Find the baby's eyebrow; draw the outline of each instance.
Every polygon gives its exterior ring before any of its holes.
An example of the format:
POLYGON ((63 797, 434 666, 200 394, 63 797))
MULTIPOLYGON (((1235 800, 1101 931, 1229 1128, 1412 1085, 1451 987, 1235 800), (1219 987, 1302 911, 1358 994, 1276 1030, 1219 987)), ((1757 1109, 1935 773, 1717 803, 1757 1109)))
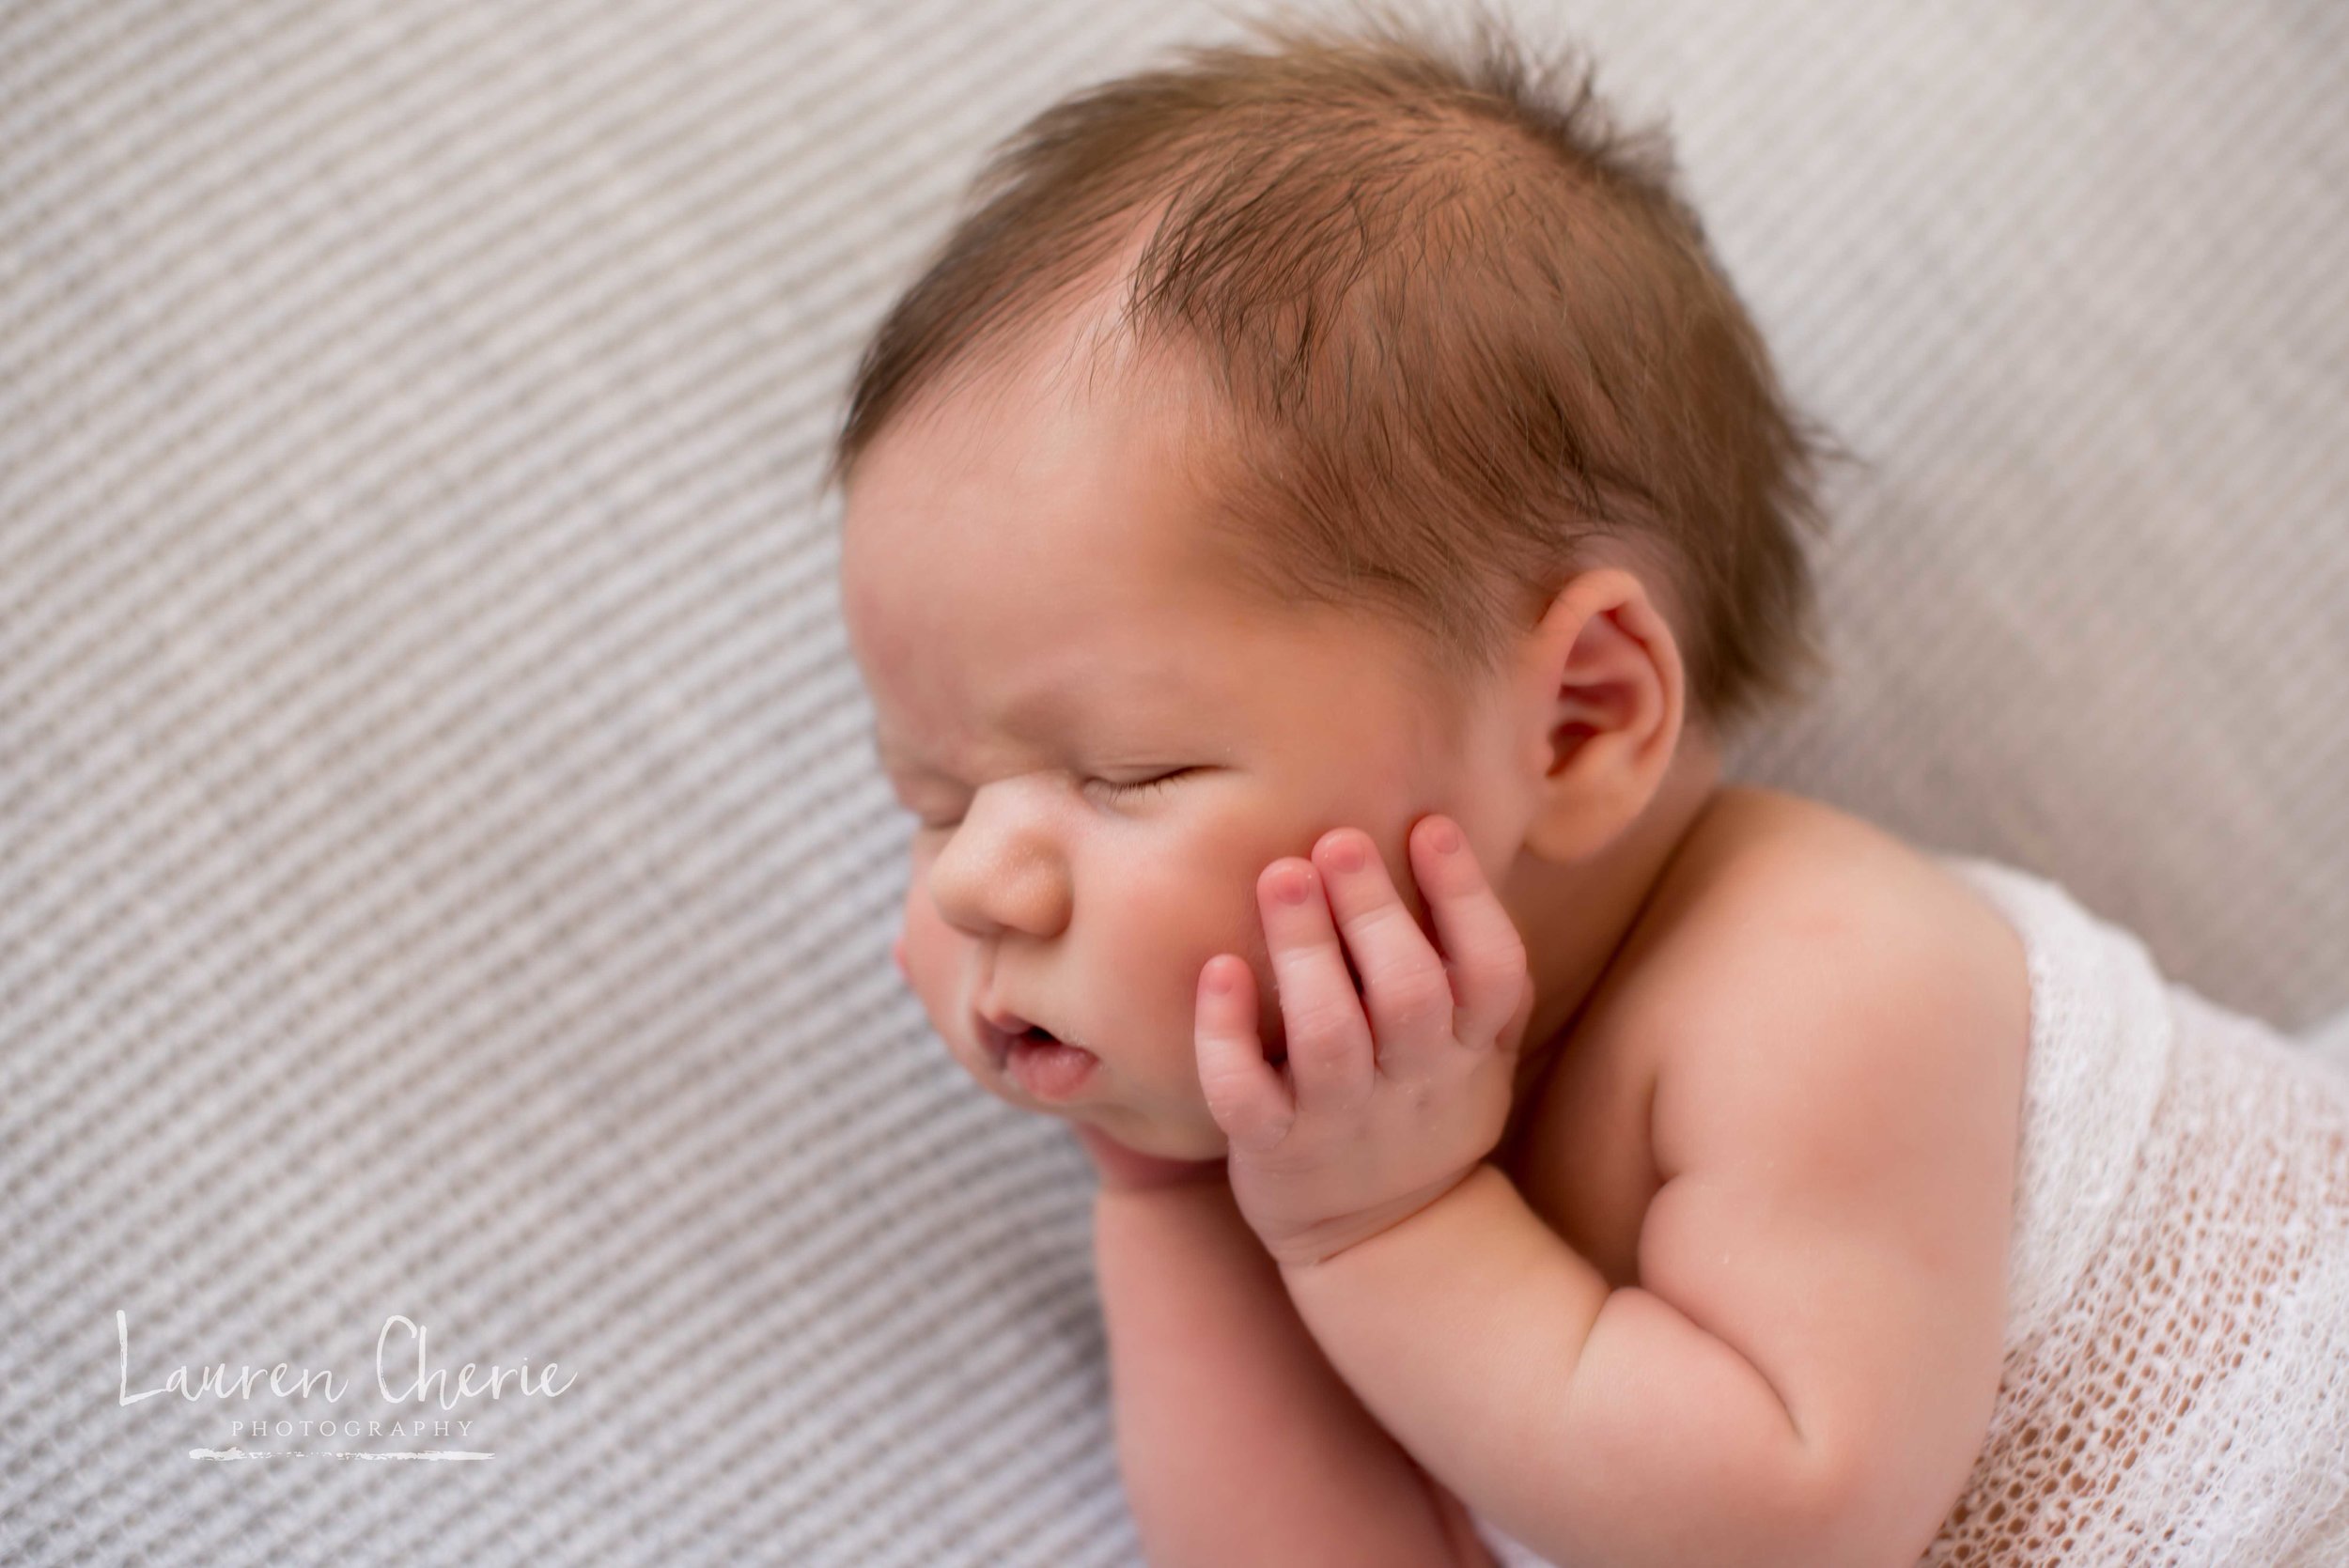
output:
POLYGON ((896 750, 881 733, 877 724, 868 726, 868 738, 884 769, 888 771, 923 775, 947 782, 953 782, 950 774, 896 750))

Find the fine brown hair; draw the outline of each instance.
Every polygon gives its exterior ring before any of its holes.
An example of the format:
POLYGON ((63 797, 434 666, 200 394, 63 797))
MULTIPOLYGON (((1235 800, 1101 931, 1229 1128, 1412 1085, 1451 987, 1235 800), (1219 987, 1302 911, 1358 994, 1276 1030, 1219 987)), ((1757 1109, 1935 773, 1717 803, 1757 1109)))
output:
POLYGON ((1174 63, 1082 89, 1039 113, 993 152, 933 262, 886 315, 862 357, 823 485, 845 484, 878 432, 919 398, 1004 356, 1116 267, 1124 344, 1167 353, 1211 392, 1195 461, 1208 524, 1228 536, 1241 585, 1268 604, 1361 607, 1413 630, 1430 671, 1451 681, 1490 673, 1605 535, 1656 566, 1687 672, 1690 719, 1725 737, 1827 672, 1803 533, 1823 527, 1812 485, 1829 442, 1788 403, 1761 339, 1682 196, 1663 133, 1619 132, 1572 49, 1540 62, 1492 14, 1476 11, 1465 44, 1366 4, 1350 26, 1292 18, 1244 23, 1262 46, 1190 46, 1174 63))

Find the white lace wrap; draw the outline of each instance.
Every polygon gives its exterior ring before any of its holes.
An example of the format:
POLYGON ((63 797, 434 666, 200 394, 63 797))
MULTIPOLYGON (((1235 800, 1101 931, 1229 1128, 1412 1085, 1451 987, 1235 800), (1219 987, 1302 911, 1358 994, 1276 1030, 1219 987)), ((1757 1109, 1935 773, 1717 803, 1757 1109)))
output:
MULTIPOLYGON (((1998 862, 1946 854, 1940 861, 1991 900, 2017 928, 2028 952, 2033 1010, 2010 1261, 2010 1308, 2000 1394, 1974 1474, 1921 1563, 2005 1568, 2337 1568, 2349 1563, 2349 1074, 2341 1056, 2310 1049, 2161 975, 2138 938, 2085 910, 2056 884, 1998 862)), ((1481 1518, 1478 1526, 1505 1568, 1546 1568, 1546 1560, 1481 1518)))

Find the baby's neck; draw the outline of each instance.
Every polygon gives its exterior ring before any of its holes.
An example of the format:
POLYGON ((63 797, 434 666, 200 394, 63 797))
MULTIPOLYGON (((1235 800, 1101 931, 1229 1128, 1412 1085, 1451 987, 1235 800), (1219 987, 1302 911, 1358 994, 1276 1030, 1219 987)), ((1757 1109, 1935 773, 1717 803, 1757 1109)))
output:
POLYGON ((1514 1109, 1502 1146, 1509 1146, 1530 1111, 1548 1067, 1567 1049, 1584 1012, 1644 919, 1653 914, 1679 852, 1695 839, 1700 826, 1722 794, 1718 746, 1702 736, 1685 739, 1664 784, 1640 817, 1598 856, 1565 867, 1527 857, 1516 871, 1508 903, 1526 935, 1536 999, 1521 1049, 1514 1109))

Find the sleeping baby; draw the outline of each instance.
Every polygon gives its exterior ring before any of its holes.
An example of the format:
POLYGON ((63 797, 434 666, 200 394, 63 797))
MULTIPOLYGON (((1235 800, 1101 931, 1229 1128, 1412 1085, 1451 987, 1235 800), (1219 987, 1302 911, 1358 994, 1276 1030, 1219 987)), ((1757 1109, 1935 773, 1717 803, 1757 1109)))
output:
POLYGON ((866 349, 828 475, 844 490, 841 607, 885 768, 915 825, 897 962, 956 1059, 992 1094, 1072 1124, 1100 1172, 1095 1235, 1120 1474, 1152 1564, 2029 1565, 2349 1562, 2349 1075, 2159 974, 2140 942, 2017 867, 1921 848, 1822 802, 1723 782, 1723 745, 1823 673, 1806 551, 1818 439, 1793 410, 1654 140, 1615 132, 1580 79, 1535 64, 1489 19, 1459 45, 1387 20, 1278 24, 1058 102, 997 153, 952 235, 866 349))

